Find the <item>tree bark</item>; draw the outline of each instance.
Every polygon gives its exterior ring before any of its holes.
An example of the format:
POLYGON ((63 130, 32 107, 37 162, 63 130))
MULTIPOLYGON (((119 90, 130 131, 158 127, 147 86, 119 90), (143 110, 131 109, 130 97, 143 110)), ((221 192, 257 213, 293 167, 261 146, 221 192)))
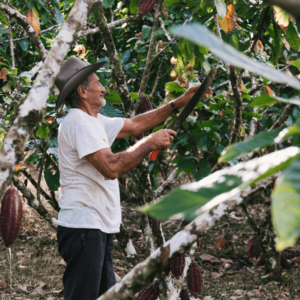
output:
MULTIPOLYGON (((77 32, 81 25, 86 19, 89 11, 93 3, 93 0, 77 0, 56 39, 32 88, 28 94, 24 103, 20 105, 17 116, 6 137, 3 142, 3 145, 0 151, 0 199, 2 199, 3 194, 11 179, 16 165, 22 158, 25 145, 29 134, 33 128, 41 119, 49 94, 54 82, 54 80, 60 69, 60 67, 69 49, 73 42, 77 32)), ((0 3, 0 6, 4 5, 0 3)))
POLYGON ((270 131, 280 127, 284 125, 285 122, 296 107, 298 105, 291 104, 290 102, 285 108, 282 114, 281 115, 269 130, 270 131))
POLYGON ((102 6, 102 1, 100 0, 93 5, 92 10, 96 20, 96 22, 100 30, 102 37, 107 49, 107 53, 110 59, 110 63, 112 71, 112 81, 117 83, 117 87, 116 92, 120 95, 123 105, 123 111, 126 118, 130 117, 133 110, 133 105, 131 97, 127 87, 127 85, 123 71, 121 65, 114 43, 113 38, 109 29, 104 13, 102 6))
POLYGON ((163 1, 164 0, 158 0, 156 3, 155 11, 154 13, 152 29, 150 42, 147 56, 146 63, 144 69, 142 80, 139 91, 138 92, 138 97, 135 106, 135 112, 137 113, 139 109, 140 102, 146 90, 147 85, 150 75, 151 68, 153 60, 152 56, 153 56, 155 49, 155 40, 156 42, 155 36, 156 32, 159 27, 159 18, 163 1))
POLYGON ((20 25, 22 26, 35 46, 37 50, 39 53, 39 55, 44 62, 45 58, 46 60, 47 52, 39 37, 37 35, 32 27, 27 20, 25 16, 24 16, 16 10, 2 3, 0 3, 0 9, 6 13, 11 17, 15 17, 20 25))

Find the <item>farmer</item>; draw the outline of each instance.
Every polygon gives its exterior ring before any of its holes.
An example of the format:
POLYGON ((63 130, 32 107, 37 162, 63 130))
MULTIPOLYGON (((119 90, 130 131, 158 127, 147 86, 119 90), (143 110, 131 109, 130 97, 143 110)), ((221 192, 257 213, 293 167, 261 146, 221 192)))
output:
POLYGON ((184 107, 194 94, 198 87, 189 88, 184 95, 159 108, 129 119, 119 118, 109 118, 99 114, 99 109, 107 103, 103 97, 106 92, 105 88, 101 85, 97 76, 94 72, 103 66, 105 61, 88 66, 78 58, 72 56, 65 62, 56 78, 55 83, 60 92, 56 105, 56 110, 66 101, 71 107, 68 114, 60 124, 58 136, 60 177, 61 191, 59 201, 60 210, 58 220, 58 240, 59 252, 67 264, 63 278, 64 292, 64 299, 94 300, 115 284, 115 277, 112 260, 113 233, 119 232, 121 221, 120 195, 117 178, 133 169, 153 150, 166 150, 171 144, 176 133, 171 130, 160 130, 147 136, 125 151, 114 154, 110 149, 115 139, 138 135, 159 125, 179 108, 184 107))

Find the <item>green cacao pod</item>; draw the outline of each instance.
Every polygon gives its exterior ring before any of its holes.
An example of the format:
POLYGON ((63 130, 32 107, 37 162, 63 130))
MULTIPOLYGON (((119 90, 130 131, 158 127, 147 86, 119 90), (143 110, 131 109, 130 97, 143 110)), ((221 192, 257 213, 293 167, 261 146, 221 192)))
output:
POLYGON ((16 238, 20 229, 22 218, 23 211, 22 210, 22 199, 18 191, 13 187, 9 187, 6 191, 3 198, 1 208, 1 217, 0 224, 1 236, 6 247, 10 246, 16 238))
POLYGON ((202 273, 200 268, 197 263, 198 262, 192 262, 189 267, 188 271, 187 272, 187 282, 188 288, 190 292, 193 297, 198 298, 200 295, 202 291, 203 283, 202 273))

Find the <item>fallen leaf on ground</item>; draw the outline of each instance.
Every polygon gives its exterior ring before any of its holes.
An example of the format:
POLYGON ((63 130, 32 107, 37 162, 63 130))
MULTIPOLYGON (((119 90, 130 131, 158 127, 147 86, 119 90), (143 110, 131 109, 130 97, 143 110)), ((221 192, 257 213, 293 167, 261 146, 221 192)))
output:
POLYGON ((214 263, 218 263, 222 261, 221 260, 215 257, 208 254, 204 254, 200 256, 201 259, 205 261, 209 261, 214 263))

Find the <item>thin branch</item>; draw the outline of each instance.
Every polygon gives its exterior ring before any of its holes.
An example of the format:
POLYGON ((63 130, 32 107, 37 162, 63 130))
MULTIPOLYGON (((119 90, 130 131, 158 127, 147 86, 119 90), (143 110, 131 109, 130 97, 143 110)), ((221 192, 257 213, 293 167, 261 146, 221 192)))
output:
POLYGON ((242 101, 240 93, 237 86, 237 80, 236 71, 234 66, 229 66, 230 72, 230 79, 234 96, 235 104, 235 120, 231 134, 230 144, 232 144, 236 142, 238 137, 242 120, 242 101))
MULTIPOLYGON (((250 131, 249 135, 250 137, 254 136, 255 132, 255 130, 257 122, 257 118, 255 117, 254 116, 251 120, 250 127, 250 131)), ((255 89, 257 85, 256 78, 254 75, 251 80, 252 82, 252 89, 255 89)), ((253 111, 254 113, 258 113, 258 108, 254 108, 253 111)))
MULTIPOLYGON (((110 29, 128 22, 132 21, 141 20, 145 20, 145 17, 140 15, 135 15, 137 16, 127 17, 107 24, 107 27, 110 29)), ((84 30, 79 31, 78 34, 77 38, 88 35, 89 34, 94 34, 101 31, 100 30, 99 27, 95 27, 95 28, 84 30)))
POLYGON ((114 43, 112 35, 107 23, 104 15, 104 11, 102 7, 102 0, 93 4, 92 11, 94 15, 102 37, 107 49, 107 54, 110 59, 110 63, 112 71, 112 81, 117 83, 117 87, 116 92, 120 95, 122 102, 123 106, 123 110, 125 117, 130 117, 132 113, 133 109, 133 105, 131 97, 129 92, 124 74, 121 65, 114 43))
POLYGON ((286 124, 285 123, 285 122, 293 111, 297 106, 293 104, 288 104, 285 108, 282 114, 281 115, 269 130, 270 131, 280 127, 286 124))
POLYGON ((38 37, 36 33, 32 27, 29 23, 25 16, 24 16, 16 10, 0 2, 0 6, 1 10, 8 14, 11 18, 15 17, 20 25, 24 28, 28 35, 30 40, 32 41, 36 48, 42 60, 44 61, 47 55, 47 52, 39 37, 38 37))
MULTIPOLYGON (((57 29, 61 27, 61 25, 55 25, 47 29, 40 31, 40 36, 43 33, 50 31, 54 29, 57 29)), ((19 38, 13 39, 13 42, 24 40, 29 38, 27 37, 21 37, 23 38, 19 38)), ((3 44, 9 42, 9 40, 3 40, 5 41, 1 41, 0 44, 3 44)))
POLYGON ((141 100, 144 95, 150 75, 151 68, 153 61, 152 57, 155 51, 155 43, 156 37, 155 39, 156 32, 159 26, 159 18, 163 1, 164 0, 157 0, 154 13, 152 29, 149 47, 146 61, 143 73, 141 84, 139 89, 138 94, 137 100, 135 106, 135 112, 137 113, 139 109, 140 103, 141 100))
MULTIPOLYGON (((77 0, 74 4, 68 16, 51 49, 48 54, 43 66, 36 79, 34 84, 26 98, 17 111, 17 117, 8 132, 3 142, 2 148, 0 150, 0 199, 11 180, 17 163, 22 160, 24 148, 29 134, 37 123, 41 120, 48 96, 53 85, 54 80, 60 69, 60 67, 70 47, 73 43, 77 31, 80 27, 82 23, 86 20, 88 12, 93 3, 93 0, 77 0)), ((2 7, 3 3, 0 3, 0 7, 2 7)))
POLYGON ((158 83, 158 82, 160 78, 160 74, 162 66, 162 63, 161 65, 160 63, 159 68, 157 72, 157 75, 152 91, 150 95, 152 98, 156 90, 158 83))
POLYGON ((14 48, 12 36, 12 31, 10 19, 9 15, 5 13, 2 14, 6 17, 8 26, 8 31, 9 39, 10 49, 12 64, 12 68, 15 68, 15 61, 14 48))
POLYGON ((160 27, 164 32, 165 36, 169 42, 170 40, 171 42, 171 38, 166 29, 164 25, 163 20, 160 16, 159 18, 160 22, 160 27))
POLYGON ((29 189, 25 187, 25 186, 17 177, 13 176, 12 179, 14 186, 22 193, 23 197, 27 199, 28 201, 28 205, 38 212, 39 215, 45 219, 50 225, 52 227, 56 230, 57 226, 57 221, 46 209, 42 204, 41 202, 36 199, 29 189))
MULTIPOLYGON (((40 186, 40 192, 45 199, 48 200, 52 200, 55 204, 50 203, 57 212, 59 212, 59 207, 55 198, 54 199, 49 196, 48 195, 40 186)), ((31 183, 37 190, 38 185, 37 183, 29 173, 25 170, 22 171, 22 172, 25 176, 31 183)))
MULTIPOLYGON (((221 41, 222 41, 222 37, 221 33, 218 19, 218 15, 216 14, 214 14, 214 18, 216 30, 218 36, 221 41)), ((216 0, 212 0, 213 8, 217 7, 216 6, 216 0)))

